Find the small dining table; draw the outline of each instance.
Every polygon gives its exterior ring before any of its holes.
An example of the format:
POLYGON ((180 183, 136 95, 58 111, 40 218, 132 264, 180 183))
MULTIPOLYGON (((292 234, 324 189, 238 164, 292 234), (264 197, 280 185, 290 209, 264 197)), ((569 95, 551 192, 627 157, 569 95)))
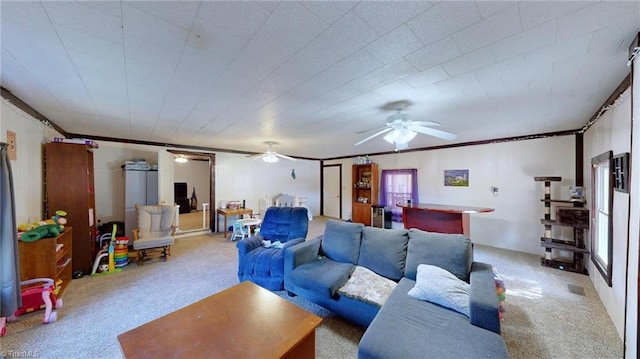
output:
POLYGON ((241 216, 245 214, 252 216, 253 214, 253 210, 248 208, 229 209, 223 208, 218 208, 216 212, 217 216, 216 221, 216 229, 219 233, 220 229, 220 224, 219 222, 220 216, 224 216, 224 228, 223 230, 225 239, 227 236, 227 217, 236 215, 241 216))
POLYGON ((252 227, 260 225, 262 223, 262 219, 256 218, 247 218, 243 219, 239 219, 238 222, 239 222, 248 229, 248 234, 250 238, 252 234, 252 227))

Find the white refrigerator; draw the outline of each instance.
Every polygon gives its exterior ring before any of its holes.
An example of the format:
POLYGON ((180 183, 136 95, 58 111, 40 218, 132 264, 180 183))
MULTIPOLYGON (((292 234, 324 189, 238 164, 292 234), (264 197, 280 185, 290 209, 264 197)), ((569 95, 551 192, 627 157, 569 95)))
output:
POLYGON ((132 245, 133 237, 132 231, 136 226, 136 214, 135 205, 149 205, 158 203, 158 171, 124 170, 125 178, 125 236, 129 238, 129 245, 132 245))

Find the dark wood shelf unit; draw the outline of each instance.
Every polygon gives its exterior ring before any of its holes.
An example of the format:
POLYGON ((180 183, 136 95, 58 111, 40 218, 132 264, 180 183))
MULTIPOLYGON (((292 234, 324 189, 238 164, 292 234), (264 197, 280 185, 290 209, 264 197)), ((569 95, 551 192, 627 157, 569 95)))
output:
POLYGON ((533 177, 536 182, 544 182, 544 198, 541 200, 545 205, 544 217, 541 221, 545 228, 545 234, 540 240, 541 247, 545 249, 544 255, 541 259, 541 265, 563 270, 584 274, 588 274, 585 264, 585 255, 589 253, 585 245, 585 232, 589 227, 589 218, 588 209, 582 207, 584 203, 568 200, 559 200, 551 198, 551 182, 560 182, 563 178, 554 176, 533 177), (573 240, 567 240, 552 238, 551 232, 553 226, 571 227, 573 230, 573 240), (572 252, 572 259, 554 258, 554 250, 572 252), (557 206, 555 218, 552 218, 551 203, 570 204, 572 206, 557 206))
POLYGON ((366 164, 354 164, 352 167, 352 222, 362 223, 368 226, 372 226, 372 206, 377 205, 378 201, 379 171, 377 163, 370 163, 366 164))
POLYGON ((72 263, 73 271, 81 271, 85 274, 90 274, 92 270, 93 260, 96 253, 95 228, 96 221, 95 206, 93 147, 80 144, 52 142, 45 144, 44 159, 45 207, 44 218, 51 218, 57 210, 63 210, 67 212, 66 220, 69 226, 73 227, 73 244, 72 263))
POLYGON ((58 237, 43 238, 33 242, 18 242, 20 269, 20 281, 38 278, 50 278, 60 283, 56 285, 58 289, 57 296, 60 297, 71 282, 72 276, 72 252, 73 248, 72 227, 65 227, 64 231, 58 237))

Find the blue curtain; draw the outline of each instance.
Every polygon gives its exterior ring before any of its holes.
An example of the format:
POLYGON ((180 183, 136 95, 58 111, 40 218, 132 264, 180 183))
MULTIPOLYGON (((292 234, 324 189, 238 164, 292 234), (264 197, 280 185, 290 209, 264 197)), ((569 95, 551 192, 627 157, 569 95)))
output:
POLYGON ((14 314, 22 304, 20 289, 19 267, 16 226, 15 213, 14 204, 15 206, 13 183, 11 165, 8 155, 8 145, 5 143, 0 143, 0 317, 8 317, 14 314))
POLYGON ((410 198, 414 204, 419 203, 418 190, 417 169, 397 169, 393 170, 381 170, 380 193, 379 203, 388 206, 392 206, 393 222, 402 222, 402 209, 396 206, 396 202, 404 202, 410 198), (399 185, 404 187, 405 191, 401 193, 398 190, 399 185))

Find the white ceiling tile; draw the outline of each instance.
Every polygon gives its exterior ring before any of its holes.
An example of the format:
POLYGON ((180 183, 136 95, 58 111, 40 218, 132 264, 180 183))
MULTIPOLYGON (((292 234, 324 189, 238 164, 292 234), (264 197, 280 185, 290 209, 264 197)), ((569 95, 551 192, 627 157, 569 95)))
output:
POLYGON ((190 29, 198 11, 201 6, 201 2, 191 1, 163 1, 159 2, 143 1, 133 1, 131 2, 127 2, 122 6, 131 6, 150 14, 158 18, 185 29, 190 29))
POLYGON ((640 2, 636 1, 624 2, 617 2, 600 2, 563 16, 558 19, 558 41, 562 41, 601 29, 613 26, 617 26, 623 29, 638 31, 638 19, 640 11, 640 2))
POLYGON ((350 12, 317 37, 312 43, 332 50, 342 58, 349 56, 372 42, 378 37, 374 30, 370 26, 354 13, 350 12))
POLYGON ((522 23, 523 29, 528 29, 534 27, 562 16, 597 3, 592 1, 523 1, 518 4, 520 11, 520 16, 522 23))
POLYGON ((340 19, 348 13, 352 8, 359 3, 356 1, 338 1, 332 2, 331 6, 326 6, 326 4, 321 1, 306 1, 301 3, 304 7, 329 24, 332 24, 340 19))
POLYGON ((181 51, 187 41, 189 34, 189 30, 173 24, 131 6, 123 5, 124 19, 124 32, 126 37, 133 37, 148 43, 173 51, 181 51))
POLYGON ((44 7, 47 14, 56 27, 63 26, 78 31, 85 32, 90 35, 99 37, 114 42, 122 43, 122 28, 123 22, 121 16, 115 16, 105 12, 100 11, 81 2, 70 2, 42 1, 40 2, 44 7))
POLYGON ((111 62, 125 64, 124 48, 122 42, 115 43, 98 37, 89 35, 84 32, 80 32, 72 29, 60 27, 57 32, 67 51, 73 51, 83 53, 96 59, 98 63, 111 62))
POLYGON ((416 38, 408 27, 402 26, 375 41, 365 49, 379 61, 385 64, 391 63, 422 48, 422 43, 416 38))
POLYGON ((125 45, 126 61, 128 62, 132 60, 144 62, 151 66, 161 68, 172 73, 173 73, 180 58, 182 49, 171 50, 146 42, 134 37, 127 37, 125 39, 125 45))
POLYGON ((287 46, 281 41, 266 33, 259 33, 248 42, 239 56, 245 56, 253 58, 275 68, 282 64, 298 50, 287 46))
POLYGON ((453 38, 456 43, 463 53, 468 53, 503 39, 508 38, 522 31, 522 28, 518 16, 518 5, 514 5, 474 24, 454 34, 453 38))
POLYGON ((425 87, 444 80, 450 76, 443 70, 441 66, 436 66, 432 68, 409 76, 405 79, 406 82, 415 88, 418 89, 425 87))
POLYGON ((527 63, 523 54, 518 56, 512 57, 505 60, 499 61, 494 64, 486 66, 474 71, 478 79, 482 82, 493 83, 492 81, 497 78, 514 73, 526 73, 528 69, 527 63))
POLYGON ((495 63, 495 60, 490 50, 484 48, 443 63, 442 66, 447 73, 451 76, 455 76, 466 72, 475 70, 495 63))
POLYGON ((534 28, 522 32, 513 36, 500 41, 488 46, 488 47, 498 61, 519 55, 555 44, 556 42, 556 31, 557 29, 555 21, 551 21, 534 28))
POLYGON ((187 42, 187 47, 203 51, 209 52, 223 58, 230 59, 234 58, 246 45, 248 40, 226 29, 220 29, 208 22, 199 18, 195 20, 187 42))
POLYGON ((525 58, 528 66, 534 66, 539 63, 545 63, 575 57, 586 56, 588 51, 592 36, 591 32, 570 40, 560 41, 550 46, 537 49, 525 53, 525 58))
POLYGON ((451 38, 447 38, 432 44, 407 56, 406 59, 420 70, 426 70, 462 55, 462 53, 455 43, 451 38))
POLYGON ((459 1, 446 1, 439 3, 408 22, 409 27, 424 45, 429 45, 445 38, 467 27, 476 22, 481 20, 481 16, 474 2, 459 1))
POLYGON ((30 1, 29 2, 25 1, 20 2, 16 1, 2 1, 0 4, 0 12, 2 15, 2 21, 0 24, 3 32, 7 22, 14 22, 31 28, 38 31, 51 31, 54 29, 43 7, 40 2, 30 1))
POLYGON ((218 29, 228 31, 236 36, 243 38, 247 40, 254 36, 259 29, 260 29, 271 14, 262 6, 257 2, 242 1, 238 2, 222 1, 201 1, 199 10, 197 15, 199 19, 204 20, 214 25, 218 29))
POLYGON ((374 71, 373 74, 378 78, 384 83, 390 83, 394 81, 407 77, 419 71, 410 63, 404 59, 399 59, 399 60, 384 66, 374 71))
POLYGON ((365 51, 360 51, 331 67, 309 81, 311 83, 315 86, 326 89, 328 91, 374 70, 380 67, 383 64, 380 63, 365 51))
POLYGON ((359 15, 363 19, 371 26, 375 29, 378 34, 383 35, 404 24, 424 11, 432 7, 432 4, 428 1, 365 1, 358 4, 353 11, 359 15))
POLYGON ((513 6, 513 2, 509 1, 476 1, 475 3, 482 17, 483 18, 487 18, 511 6, 513 6))
POLYGON ((329 27, 329 25, 317 16, 296 2, 282 2, 266 21, 260 31, 264 31, 278 39, 286 42, 291 46, 298 49, 303 47, 309 42, 329 27))

